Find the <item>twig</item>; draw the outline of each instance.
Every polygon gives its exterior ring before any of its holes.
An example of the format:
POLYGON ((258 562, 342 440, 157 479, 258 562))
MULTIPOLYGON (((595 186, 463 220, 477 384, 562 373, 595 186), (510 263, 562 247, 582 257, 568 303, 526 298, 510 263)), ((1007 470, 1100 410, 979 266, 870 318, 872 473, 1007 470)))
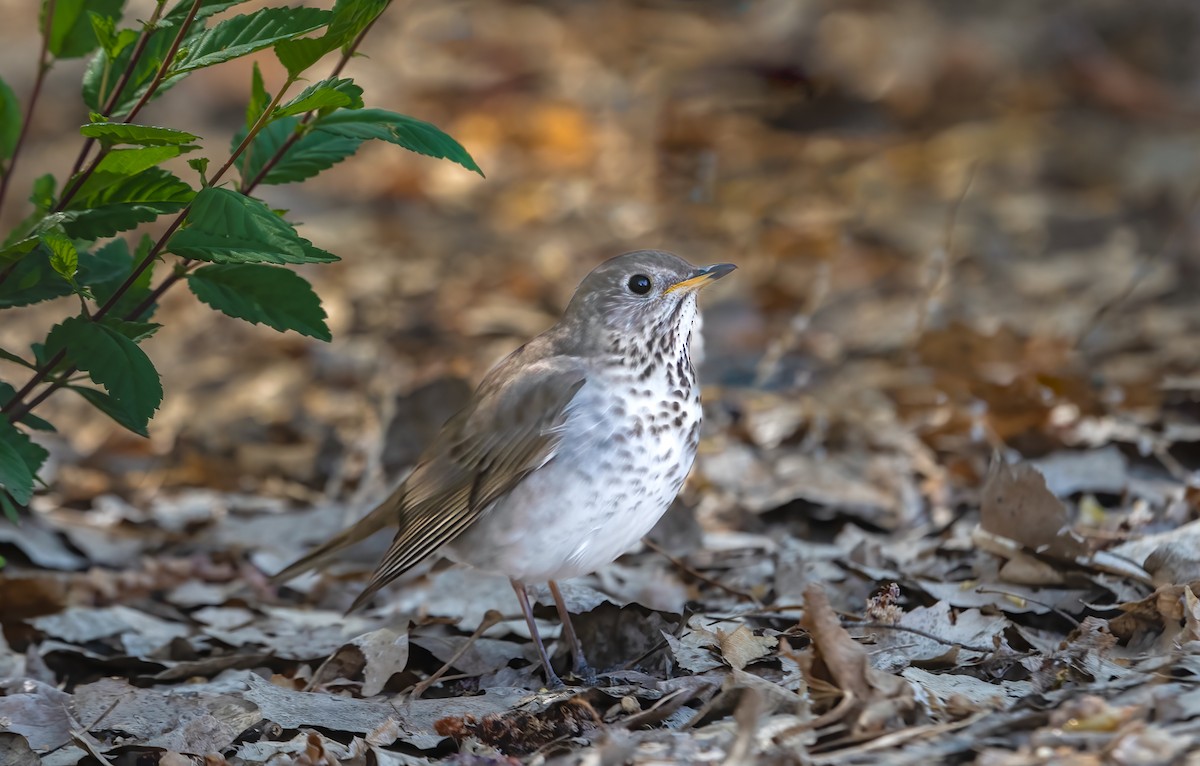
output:
POLYGON ((1098 309, 1087 323, 1075 344, 1075 349, 1082 350, 1098 327, 1119 306, 1127 301, 1151 272, 1156 261, 1160 259, 1180 236, 1182 231, 1191 220, 1196 209, 1200 204, 1200 187, 1197 187, 1190 196, 1185 210, 1182 215, 1178 216, 1164 237, 1160 246, 1153 251, 1145 254, 1139 261, 1129 282, 1124 289, 1098 309))
MULTIPOLYGON (((169 49, 146 90, 122 121, 123 125, 131 123, 140 111, 153 97, 172 66, 174 58, 180 47, 204 0, 193 0, 193 3, 179 29, 169 49)), ((105 154, 103 148, 86 168, 76 176, 74 182, 64 192, 55 208, 56 212, 63 210, 70 201, 95 171, 105 154)))
MULTIPOLYGON (((303 129, 313 120, 317 113, 315 110, 308 112, 301 118, 293 132, 263 165, 253 179, 249 180, 243 179, 239 189, 242 193, 247 194, 257 187, 300 138, 304 133, 303 129)), ((382 10, 379 15, 368 24, 345 50, 330 74, 330 78, 337 77, 352 57, 366 35, 382 15, 382 10)))
MULTIPOLYGON (((45 8, 45 20, 39 56, 39 64, 23 121, 19 130, 8 166, 0 180, 0 209, 3 206, 19 155, 28 132, 34 110, 42 90, 46 74, 51 66, 48 56, 48 47, 53 23, 56 0, 47 0, 45 8)), ((2 276, 7 277, 11 272, 11 268, 2 276)))
POLYGON ((427 678, 414 686, 409 699, 416 700, 445 674, 487 630, 504 621, 504 616, 496 610, 488 610, 485 614, 481 623, 472 634, 437 671, 427 678))
POLYGON ((738 598, 751 602, 760 607, 762 603, 754 596, 726 585, 700 572, 666 551, 647 537, 641 540, 646 547, 664 557, 673 565, 693 577, 738 598))
POLYGON ((971 651, 989 654, 995 651, 994 647, 985 647, 972 645, 944 638, 926 631, 901 625, 875 622, 845 622, 841 624, 844 628, 881 629, 898 631, 910 633, 948 646, 956 646, 971 651))
MULTIPOLYGON (((141 58, 148 43, 151 33, 155 30, 162 11, 166 4, 166 0, 157 0, 155 8, 149 20, 145 23, 132 51, 130 59, 102 107, 101 114, 109 117, 119 98, 141 58)), ((89 137, 84 142, 67 178, 75 176, 81 169, 88 153, 97 140, 89 137)))
POLYGON ((944 227, 941 247, 933 249, 928 262, 931 271, 926 296, 919 306, 913 334, 914 339, 919 339, 926 327, 929 317, 945 288, 948 281, 953 250, 953 237, 959 213, 971 188, 977 167, 977 161, 972 161, 967 170, 965 179, 957 197, 949 209, 944 227))

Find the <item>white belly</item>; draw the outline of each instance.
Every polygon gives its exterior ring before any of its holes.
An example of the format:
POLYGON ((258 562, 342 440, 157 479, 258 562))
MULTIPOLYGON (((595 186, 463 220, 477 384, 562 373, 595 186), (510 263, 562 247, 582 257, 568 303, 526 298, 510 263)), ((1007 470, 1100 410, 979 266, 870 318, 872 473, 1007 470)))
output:
POLYGON ((619 388, 612 401, 599 402, 595 386, 585 385, 567 423, 560 448, 551 461, 529 475, 504 498, 493 505, 470 529, 442 550, 451 559, 523 581, 536 582, 569 578, 593 572, 632 548, 658 522, 680 490, 694 459, 700 418, 699 396, 693 392, 677 406, 657 393, 646 396, 641 383, 633 396, 627 388, 619 388))

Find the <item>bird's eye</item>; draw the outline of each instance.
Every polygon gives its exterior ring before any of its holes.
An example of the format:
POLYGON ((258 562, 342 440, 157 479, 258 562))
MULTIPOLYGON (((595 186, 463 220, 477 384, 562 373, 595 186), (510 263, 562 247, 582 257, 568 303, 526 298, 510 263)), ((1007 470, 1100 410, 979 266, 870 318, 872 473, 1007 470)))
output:
POLYGON ((628 282, 628 288, 634 293, 640 295, 644 295, 650 291, 652 283, 649 276, 638 274, 631 277, 628 282))

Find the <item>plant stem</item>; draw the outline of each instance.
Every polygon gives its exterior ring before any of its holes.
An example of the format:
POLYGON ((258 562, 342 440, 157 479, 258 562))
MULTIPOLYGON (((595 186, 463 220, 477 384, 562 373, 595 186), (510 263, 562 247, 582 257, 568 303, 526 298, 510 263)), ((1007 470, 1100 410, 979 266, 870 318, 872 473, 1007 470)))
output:
MULTIPOLYGON (((153 79, 143 94, 122 121, 125 125, 131 123, 140 111, 154 95, 169 71, 182 42, 195 19, 203 0, 194 0, 188 14, 180 25, 177 33, 166 55, 157 70, 153 79)), ((71 184, 64 192, 54 209, 55 212, 63 210, 95 170, 105 153, 103 149, 91 162, 85 170, 75 176, 71 184)), ((120 86, 124 87, 126 76, 120 86)))
POLYGON ((49 38, 51 34, 55 8, 55 0, 48 0, 45 9, 45 23, 43 31, 37 71, 25 114, 14 145, 12 156, 0 182, 0 208, 2 208, 25 137, 28 133, 33 113, 43 87, 45 76, 51 65, 48 55, 49 38))
MULTIPOLYGON (((238 190, 247 195, 258 186, 275 166, 304 134, 302 129, 310 123, 316 115, 317 111, 310 111, 301 118, 296 129, 263 165, 252 180, 243 178, 238 190)), ((371 21, 345 50, 329 76, 334 77, 338 76, 352 57, 366 35, 377 21, 379 16, 371 21)))
MULTIPOLYGON (((8 415, 10 421, 16 423, 63 385, 76 368, 68 369, 27 404, 20 403, 37 385, 46 380, 47 374, 65 358, 65 352, 60 352, 35 371, 31 378, 0 411, 8 415)), ((190 204, 180 212, 142 260, 108 300, 90 317, 93 322, 103 319, 165 248, 171 237, 185 221, 190 209, 190 204)), ((284 94, 296 81, 297 77, 289 77, 239 145, 209 181, 208 185, 214 186, 233 165, 266 125, 272 111, 278 106, 284 94)), ((193 22, 202 0, 195 0, 166 58, 147 91, 123 121, 128 124, 149 99, 163 79, 187 29, 193 22)), ((182 279, 190 269, 193 259, 183 259, 181 267, 169 275, 134 309, 123 318, 128 321, 136 319, 174 284, 182 279)), ((330 75, 338 76, 380 16, 376 16, 345 50, 330 75)), ((240 191, 247 194, 260 183, 268 170, 276 164, 299 137, 298 133, 277 150, 264 170, 240 191)), ((301 119, 301 125, 312 121, 315 112, 309 112, 301 119)), ((70 199, 65 194, 59 209, 70 199)))
POLYGON ((179 30, 153 79, 145 92, 122 122, 126 124, 131 123, 138 113, 153 96, 169 70, 186 34, 194 21, 203 0, 194 0, 188 14, 180 25, 179 30))
MULTIPOLYGON (((148 43, 151 33, 155 30, 162 11, 166 4, 166 0, 157 0, 155 8, 149 20, 145 23, 132 51, 130 59, 102 108, 101 113, 106 117, 110 116, 119 98, 141 58, 148 43)), ((67 178, 75 176, 81 169, 88 153, 97 140, 93 138, 86 138, 67 178)))
POLYGON ((44 380, 47 374, 65 358, 65 351, 60 351, 35 370, 29 381, 20 389, 14 395, 0 410, 0 411, 9 415, 9 419, 15 423, 29 411, 29 407, 21 409, 19 405, 22 399, 44 380), (15 414, 20 410, 20 415, 15 414))

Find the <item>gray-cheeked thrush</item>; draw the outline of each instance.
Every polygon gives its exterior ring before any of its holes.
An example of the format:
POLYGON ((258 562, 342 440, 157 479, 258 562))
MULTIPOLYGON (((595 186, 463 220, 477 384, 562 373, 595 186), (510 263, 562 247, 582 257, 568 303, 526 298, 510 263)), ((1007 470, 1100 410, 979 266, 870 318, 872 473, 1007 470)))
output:
POLYGON ((507 356, 488 373, 465 408, 448 421, 404 482, 370 514, 271 578, 278 583, 319 565, 334 553, 388 526, 399 526, 394 541, 350 611, 436 550, 452 560, 510 577, 551 686, 561 685, 539 637, 524 583, 548 581, 578 673, 589 673, 556 580, 587 574, 607 564, 634 546, 660 519, 681 488, 696 455, 701 419, 700 391, 690 353, 700 327, 697 291, 735 269, 730 263, 697 268, 671 253, 639 250, 607 260, 583 279, 559 323, 507 356))

